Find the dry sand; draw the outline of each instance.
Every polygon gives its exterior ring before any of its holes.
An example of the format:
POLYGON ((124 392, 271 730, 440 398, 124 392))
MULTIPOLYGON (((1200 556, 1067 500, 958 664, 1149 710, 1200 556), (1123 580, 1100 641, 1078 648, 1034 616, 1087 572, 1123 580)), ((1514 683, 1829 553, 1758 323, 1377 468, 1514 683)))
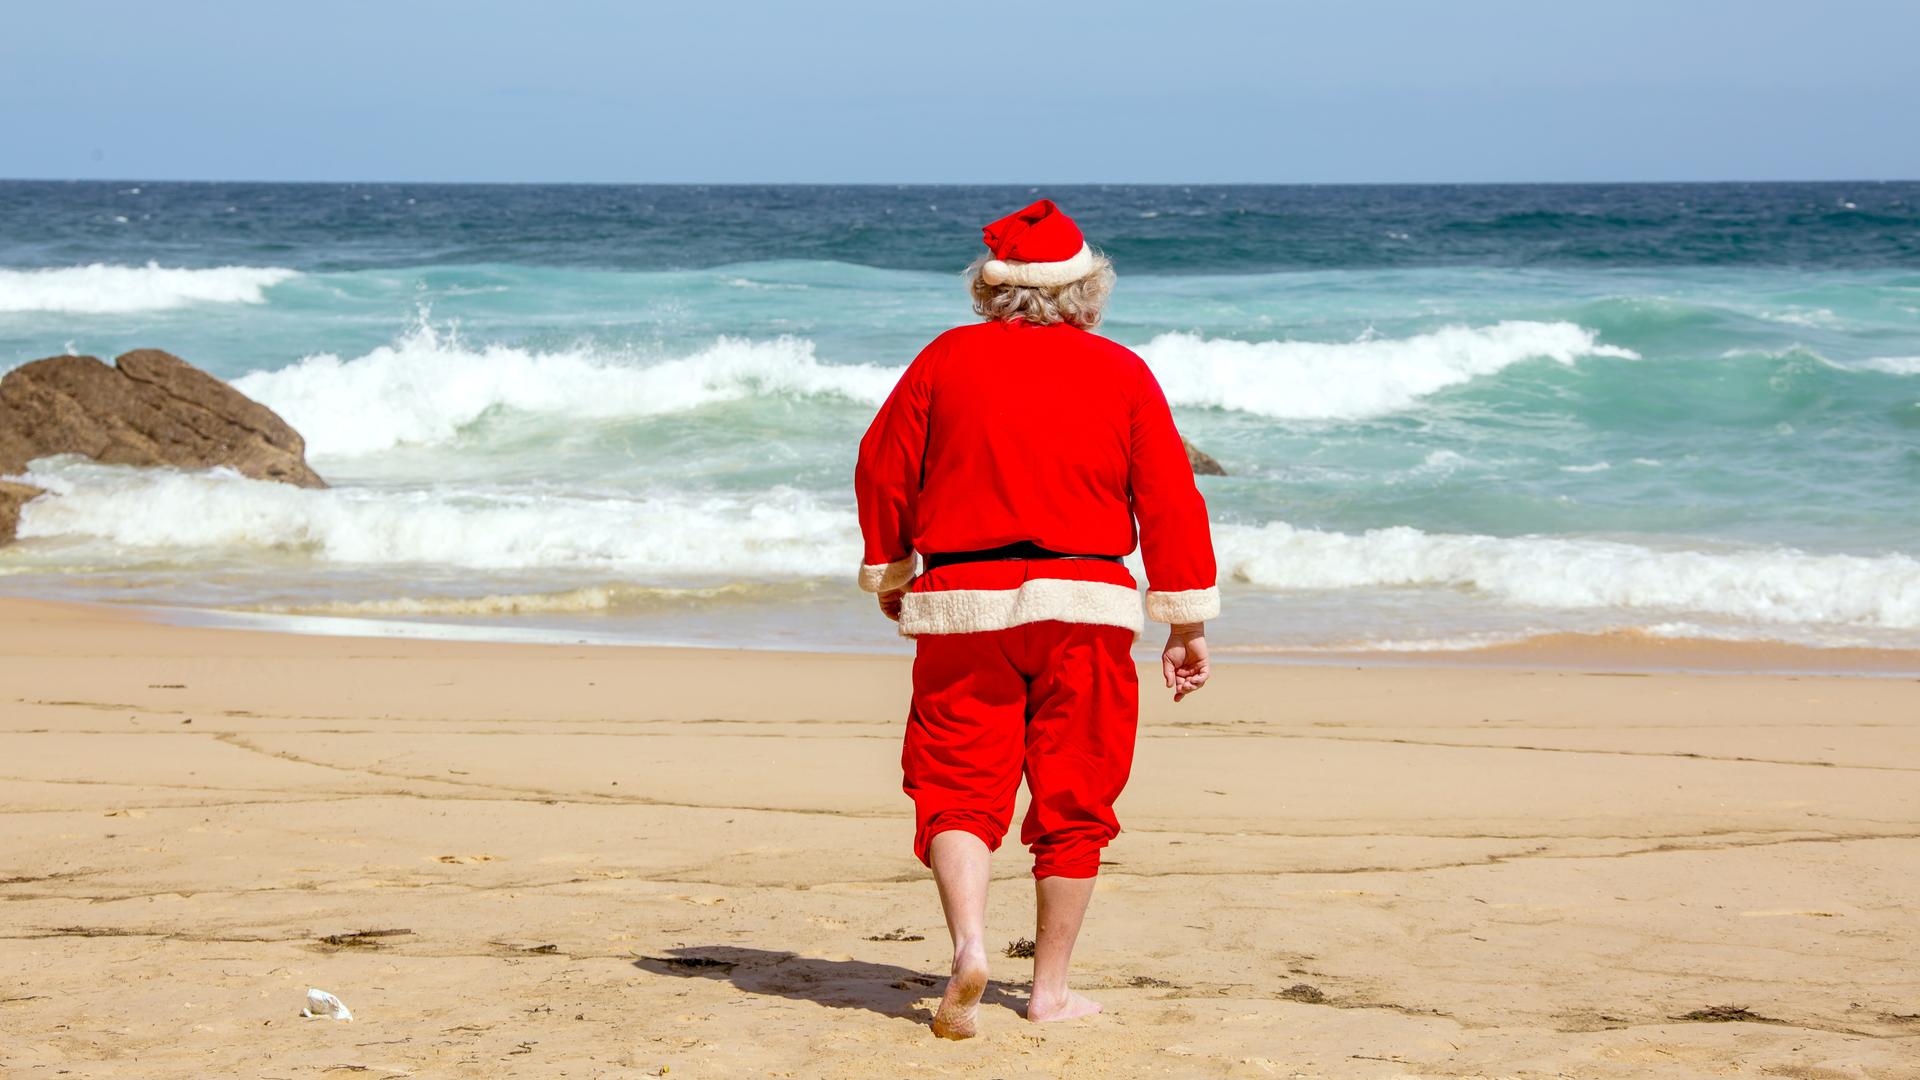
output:
MULTIPOLYGON (((1151 695, 1137 767, 1079 956, 1080 984, 1110 1009, 1094 1022, 1037 1027, 1020 1020, 1026 962, 1000 958, 977 1040, 946 1044, 925 1031, 947 950, 931 885, 912 856, 896 758, 909 670, 902 658, 323 638, 158 625, 119 611, 5 599, 0 607, 0 1068, 5 1077, 643 1076, 706 1077, 1920 1077, 1920 680, 1587 672, 1512 668, 1223 665, 1209 690, 1179 706, 1151 695), (352 1024, 298 1018, 307 986, 335 991, 358 1015, 352 1024)), ((1015 842, 1000 852, 991 918, 997 940, 1031 934, 1026 855, 1015 842)))

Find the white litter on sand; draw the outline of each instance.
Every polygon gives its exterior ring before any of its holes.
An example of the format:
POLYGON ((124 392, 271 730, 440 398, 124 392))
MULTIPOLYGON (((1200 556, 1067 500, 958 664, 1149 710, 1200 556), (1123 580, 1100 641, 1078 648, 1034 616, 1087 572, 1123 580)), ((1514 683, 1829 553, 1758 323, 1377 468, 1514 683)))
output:
POLYGON ((354 1018, 347 1006, 337 997, 331 993, 314 988, 308 988, 306 998, 306 1004, 301 1013, 304 1018, 315 1018, 324 1017, 329 1019, 350 1021, 354 1018))

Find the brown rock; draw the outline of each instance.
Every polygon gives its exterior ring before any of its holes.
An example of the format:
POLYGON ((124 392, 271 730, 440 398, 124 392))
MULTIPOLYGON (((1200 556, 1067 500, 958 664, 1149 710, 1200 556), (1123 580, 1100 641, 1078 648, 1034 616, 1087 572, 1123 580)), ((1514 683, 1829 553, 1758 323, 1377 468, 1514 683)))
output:
POLYGON ((1227 475, 1226 471, 1217 460, 1199 449, 1183 436, 1182 441, 1186 451, 1190 465, 1195 475, 1211 475, 1222 476, 1227 475))
POLYGON ((15 537, 22 504, 42 493, 40 489, 27 485, 0 480, 0 545, 9 542, 15 537))
POLYGON ((0 474, 21 472, 33 458, 63 453, 81 454, 107 464, 146 466, 165 465, 191 469, 227 466, 247 476, 311 487, 327 486, 304 462, 304 439, 273 412, 210 375, 165 352, 143 348, 118 357, 113 368, 90 356, 59 356, 31 362, 0 377, 0 474))

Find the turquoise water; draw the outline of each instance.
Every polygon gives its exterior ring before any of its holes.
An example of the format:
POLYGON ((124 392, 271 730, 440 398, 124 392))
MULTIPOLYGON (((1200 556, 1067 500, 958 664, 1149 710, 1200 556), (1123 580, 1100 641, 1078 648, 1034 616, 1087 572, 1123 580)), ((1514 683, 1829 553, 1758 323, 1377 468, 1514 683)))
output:
MULTIPOLYGON (((985 218, 1021 190, 856 188, 855 210, 830 189, 330 189, 304 202, 275 187, 0 184, 0 366, 54 353, 162 346, 232 381, 299 427, 331 491, 308 492, 221 475, 116 469, 61 459, 36 463, 27 478, 53 493, 29 506, 21 542, 0 552, 6 589, 260 611, 434 620, 663 640, 888 647, 888 631, 849 585, 858 554, 850 487, 852 446, 897 373, 930 336, 970 317, 958 277, 985 218)), ((1920 247, 1915 247, 1917 185, 1763 185, 1721 188, 1129 189, 1053 192, 1113 254, 1122 276, 1104 332, 1142 352, 1164 384, 1183 430, 1231 472, 1205 481, 1228 598, 1216 637, 1240 647, 1418 647, 1607 628, 1832 644, 1920 645, 1920 247)))

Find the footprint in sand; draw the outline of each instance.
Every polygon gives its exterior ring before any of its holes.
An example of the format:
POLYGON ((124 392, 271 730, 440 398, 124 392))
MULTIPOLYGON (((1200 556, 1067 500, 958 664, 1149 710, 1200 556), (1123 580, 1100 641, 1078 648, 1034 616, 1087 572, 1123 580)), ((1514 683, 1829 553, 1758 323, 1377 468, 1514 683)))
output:
POLYGON ((458 855, 446 855, 438 856, 436 861, 446 864, 468 864, 489 862, 493 861, 498 857, 488 854, 462 854, 458 855))

